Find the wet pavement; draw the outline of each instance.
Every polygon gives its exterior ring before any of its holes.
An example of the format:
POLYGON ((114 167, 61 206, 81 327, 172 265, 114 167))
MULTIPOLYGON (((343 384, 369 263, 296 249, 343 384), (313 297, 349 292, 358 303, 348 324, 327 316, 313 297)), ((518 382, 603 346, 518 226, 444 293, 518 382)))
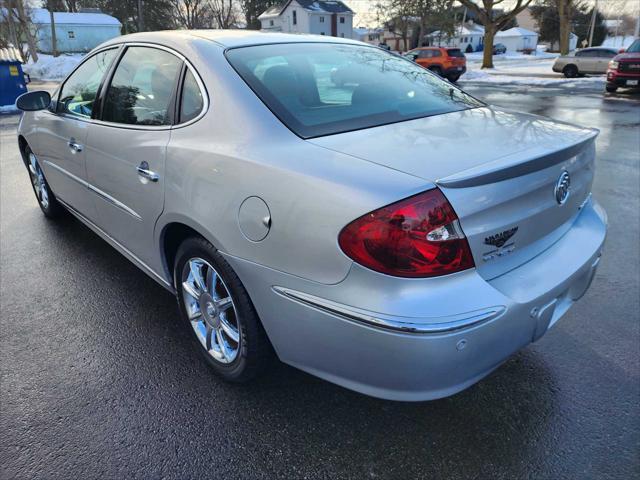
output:
POLYGON ((492 103, 601 129, 594 194, 609 212, 610 231, 600 269, 589 292, 543 339, 521 351, 482 382, 452 397, 434 402, 407 404, 377 400, 353 393, 281 364, 275 364, 264 378, 247 386, 227 385, 213 376, 197 354, 179 321, 174 298, 81 224, 70 218, 58 223, 47 221, 39 211, 18 153, 15 136, 18 115, 0 117, 0 318, 1 401, 0 406, 0 458, 1 478, 447 478, 626 479, 640 476, 640 176, 640 95, 624 93, 604 95, 600 90, 465 84, 467 91, 492 103))

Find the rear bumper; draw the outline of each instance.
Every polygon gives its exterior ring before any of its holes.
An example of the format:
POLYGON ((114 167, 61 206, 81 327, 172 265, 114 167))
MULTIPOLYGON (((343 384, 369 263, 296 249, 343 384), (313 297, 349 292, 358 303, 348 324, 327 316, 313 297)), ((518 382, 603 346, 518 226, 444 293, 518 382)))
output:
POLYGON ((335 285, 321 285, 278 272, 232 257, 228 259, 248 289, 267 332, 281 360, 327 380, 369 395, 392 400, 417 401, 434 399, 451 395, 477 382, 521 348, 538 339, 586 292, 595 274, 606 235, 606 214, 595 202, 589 201, 578 216, 572 228, 550 248, 522 266, 487 283, 473 270, 434 279, 400 279, 374 273, 355 264, 346 279, 335 285))

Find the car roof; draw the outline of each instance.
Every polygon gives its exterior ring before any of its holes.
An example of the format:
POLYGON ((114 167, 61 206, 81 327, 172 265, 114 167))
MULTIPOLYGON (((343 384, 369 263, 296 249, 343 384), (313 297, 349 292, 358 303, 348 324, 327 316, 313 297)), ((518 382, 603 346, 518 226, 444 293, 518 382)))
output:
POLYGON ((132 42, 144 42, 174 45, 195 39, 202 39, 211 41, 225 48, 229 48, 253 45, 284 43, 341 43, 362 45, 363 42, 337 37, 303 34, 292 34, 263 32, 252 30, 234 30, 205 29, 201 30, 184 30, 149 32, 137 33, 116 37, 104 45, 132 42))

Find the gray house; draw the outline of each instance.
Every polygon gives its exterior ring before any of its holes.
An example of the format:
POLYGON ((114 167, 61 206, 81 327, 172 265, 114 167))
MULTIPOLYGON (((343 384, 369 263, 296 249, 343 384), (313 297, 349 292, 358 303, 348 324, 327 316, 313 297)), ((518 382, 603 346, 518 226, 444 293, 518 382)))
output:
POLYGON ((303 0, 288 0, 278 5, 271 7, 258 17, 261 22, 262 29, 266 31, 273 31, 289 33, 306 33, 347 38, 352 38, 353 32, 353 20, 354 12, 345 4, 341 1, 303 0))
MULTIPOLYGON (((121 24, 116 18, 98 11, 76 13, 54 12, 54 17, 56 37, 56 45, 58 52, 86 52, 105 41, 121 34, 121 24)), ((34 27, 38 50, 45 53, 52 53, 51 26, 50 12, 43 8, 33 8, 30 13, 34 27)))

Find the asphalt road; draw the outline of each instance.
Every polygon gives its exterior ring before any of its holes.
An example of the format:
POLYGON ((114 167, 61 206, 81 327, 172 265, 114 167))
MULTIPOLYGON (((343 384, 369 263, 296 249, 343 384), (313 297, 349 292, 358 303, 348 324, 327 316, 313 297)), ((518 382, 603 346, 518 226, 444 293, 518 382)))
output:
POLYGON ((601 266, 590 292, 540 341, 524 349, 480 383, 448 399, 416 404, 386 402, 353 393, 277 363, 264 378, 248 386, 227 385, 213 376, 192 346, 179 321, 175 299, 80 223, 70 218, 57 224, 46 220, 39 211, 18 153, 15 137, 18 115, 0 117, 0 256, 0 364, 1 370, 0 461, 2 478, 378 478, 447 478, 626 479, 640 476, 640 177, 640 96, 627 94, 604 96, 600 90, 465 85, 470 92, 494 104, 601 128, 594 195, 609 211, 610 231, 601 266))

